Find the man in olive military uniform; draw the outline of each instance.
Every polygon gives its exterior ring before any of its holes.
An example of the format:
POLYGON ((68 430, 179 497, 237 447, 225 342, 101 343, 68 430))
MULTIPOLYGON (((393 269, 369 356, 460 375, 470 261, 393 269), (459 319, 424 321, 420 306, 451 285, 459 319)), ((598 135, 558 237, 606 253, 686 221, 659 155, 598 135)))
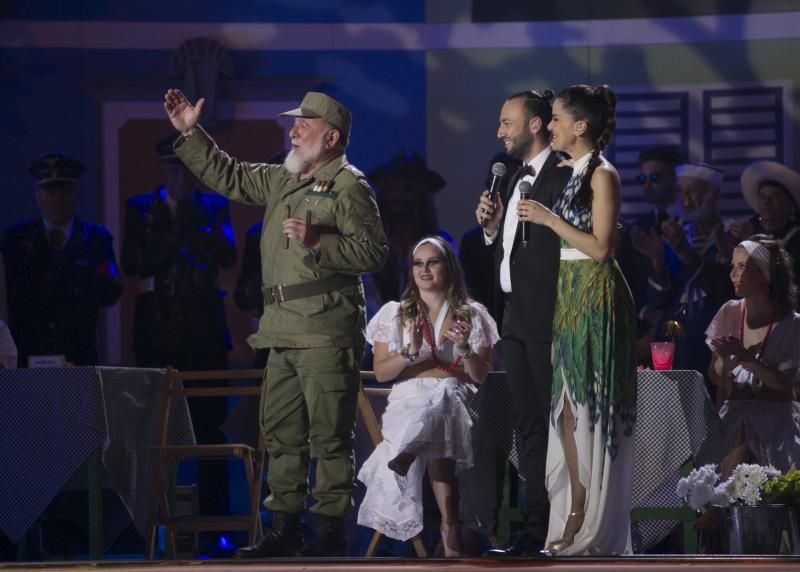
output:
MULTIPOLYGON (((172 133, 159 139, 155 146, 164 166, 165 184, 151 193, 135 196, 127 200, 125 227, 121 257, 122 271, 136 279, 137 292, 133 328, 133 342, 137 365, 144 367, 173 367, 185 371, 226 369, 228 365, 229 340, 221 291, 218 286, 219 268, 230 268, 235 264, 237 253, 230 221, 229 203, 225 198, 213 193, 203 193, 197 190, 197 180, 174 153, 173 144, 179 134, 172 133)), ((228 513, 228 477, 227 464, 223 459, 198 463, 200 514, 219 515, 228 513)), ((225 439, 220 427, 227 415, 227 403, 223 398, 188 400, 195 433, 200 443, 222 443, 225 439)))
POLYGON ((379 271, 386 259, 387 244, 373 193, 362 173, 348 163, 344 152, 350 138, 351 114, 345 107, 322 93, 308 92, 299 107, 283 114, 296 118, 289 134, 292 147, 283 165, 241 163, 220 150, 198 124, 203 99, 193 106, 179 90, 169 90, 165 96, 165 108, 174 127, 183 134, 175 143, 176 154, 209 187, 234 200, 266 207, 261 242, 264 311, 257 332, 249 340, 253 348, 270 348, 261 401, 260 423, 270 457, 268 480, 271 493, 264 504, 275 512, 274 524, 259 544, 236 551, 239 558, 297 555, 334 556, 348 553, 343 518, 351 513, 354 484, 353 435, 365 321, 364 296, 360 274, 379 271), (300 519, 305 508, 310 456, 317 459, 316 482, 312 493, 317 502, 311 508, 316 531, 315 539, 304 547, 300 519))
MULTIPOLYGON (((253 322, 257 324, 263 312, 262 276, 260 246, 263 224, 262 220, 248 228, 245 237, 245 242, 240 273, 234 291, 234 300, 239 309, 246 312, 254 311, 253 322)), ((269 348, 260 348, 255 350, 253 366, 260 369, 264 369, 269 353, 269 348)), ((283 164, 288 152, 282 151, 266 162, 270 164, 283 164)), ((254 330, 259 329, 254 324, 254 330)))
POLYGON ((35 181, 36 199, 41 215, 38 219, 13 226, 6 231, 2 240, 2 252, 5 264, 10 329, 18 347, 19 364, 25 367, 30 355, 64 355, 66 361, 76 365, 93 365, 99 361, 95 344, 99 308, 113 305, 118 299, 122 290, 110 233, 102 226, 82 220, 75 215, 78 178, 86 168, 78 161, 62 154, 50 153, 35 159, 29 169, 35 181))

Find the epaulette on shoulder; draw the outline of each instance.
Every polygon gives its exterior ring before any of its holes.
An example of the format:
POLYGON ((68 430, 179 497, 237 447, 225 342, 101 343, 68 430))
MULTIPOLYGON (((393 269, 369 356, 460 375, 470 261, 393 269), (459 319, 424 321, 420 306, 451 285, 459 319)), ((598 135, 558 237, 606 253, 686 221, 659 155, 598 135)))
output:
POLYGON ((344 167, 344 169, 350 172, 354 178, 359 179, 366 179, 366 178, 363 172, 353 165, 348 163, 344 167))

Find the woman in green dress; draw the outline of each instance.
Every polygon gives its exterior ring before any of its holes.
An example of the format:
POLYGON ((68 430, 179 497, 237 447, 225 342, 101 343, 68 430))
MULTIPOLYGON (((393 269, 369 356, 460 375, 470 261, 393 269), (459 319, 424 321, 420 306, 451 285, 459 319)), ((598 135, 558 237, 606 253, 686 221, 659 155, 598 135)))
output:
POLYGON ((551 211, 535 201, 520 201, 519 219, 550 227, 562 239, 561 260, 553 339, 553 382, 546 473, 551 509, 545 554, 558 555, 630 553, 630 503, 633 468, 633 431, 636 414, 635 310, 631 293, 613 256, 621 198, 619 177, 615 168, 601 154, 615 128, 616 97, 610 87, 577 85, 562 90, 554 104, 550 129, 553 149, 569 156, 574 161, 573 175, 551 211))

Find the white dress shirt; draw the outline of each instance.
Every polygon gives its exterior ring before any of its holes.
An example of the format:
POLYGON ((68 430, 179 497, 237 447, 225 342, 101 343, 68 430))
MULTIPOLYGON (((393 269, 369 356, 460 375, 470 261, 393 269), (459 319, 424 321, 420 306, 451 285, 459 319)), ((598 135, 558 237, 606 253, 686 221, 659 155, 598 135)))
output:
MULTIPOLYGON (((549 145, 526 164, 531 167, 533 174, 526 175, 518 180, 506 208, 505 218, 502 237, 504 254, 500 267, 500 285, 503 292, 510 293, 512 289, 510 270, 510 257, 519 221, 517 213, 517 208, 520 198, 519 186, 522 181, 526 181, 533 185, 539 173, 552 151, 549 145)), ((491 244, 497 239, 498 230, 490 237, 484 231, 484 237, 486 244, 491 244)))

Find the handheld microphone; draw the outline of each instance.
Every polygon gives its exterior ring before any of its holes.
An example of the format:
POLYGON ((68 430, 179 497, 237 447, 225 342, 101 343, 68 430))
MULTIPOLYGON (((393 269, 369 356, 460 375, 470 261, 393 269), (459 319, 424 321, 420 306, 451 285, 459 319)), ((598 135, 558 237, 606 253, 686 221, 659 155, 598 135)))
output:
MULTIPOLYGON (((523 181, 519 183, 520 200, 529 200, 531 197, 531 183, 527 181, 523 181)), ((521 227, 521 244, 523 248, 527 248, 529 231, 529 222, 522 222, 521 227)))
MULTIPOLYGON (((501 162, 497 162, 492 165, 491 171, 492 173, 492 178, 488 193, 488 199, 493 202, 495 195, 498 191, 502 180, 506 173, 506 166, 501 162)), ((484 228, 488 223, 489 219, 485 218, 481 221, 484 228)))

